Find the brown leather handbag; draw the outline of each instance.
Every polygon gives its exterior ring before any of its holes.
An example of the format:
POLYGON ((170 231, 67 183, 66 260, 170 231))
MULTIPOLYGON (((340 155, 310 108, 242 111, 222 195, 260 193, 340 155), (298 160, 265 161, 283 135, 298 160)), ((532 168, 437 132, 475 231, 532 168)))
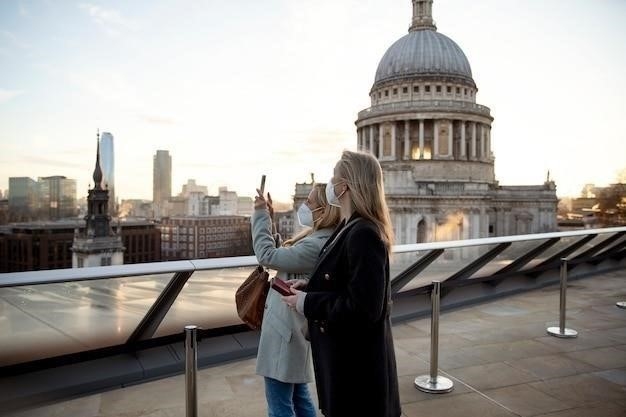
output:
POLYGON ((242 321, 248 325, 251 329, 260 330, 264 312, 266 300, 270 285, 268 272, 262 265, 258 265, 240 286, 237 290, 235 294, 236 305, 238 314, 242 321))

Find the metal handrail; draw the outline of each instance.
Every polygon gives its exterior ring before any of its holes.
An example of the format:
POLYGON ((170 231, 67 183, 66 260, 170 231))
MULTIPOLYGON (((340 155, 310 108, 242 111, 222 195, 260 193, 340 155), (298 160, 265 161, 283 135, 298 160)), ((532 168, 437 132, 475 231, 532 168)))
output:
MULTIPOLYGON (((7 287, 93 280, 109 278, 197 271, 230 268, 255 266, 258 262, 255 256, 241 256, 236 257, 201 259, 133 264, 79 268, 71 268, 35 271, 4 273, 0 274, 0 288, 7 287)), ((450 249, 526 241, 581 236, 595 234, 599 235, 611 233, 626 232, 626 227, 613 227, 609 228, 587 229, 581 230, 495 237, 424 243, 393 245, 392 253, 403 253, 444 249, 450 249)))

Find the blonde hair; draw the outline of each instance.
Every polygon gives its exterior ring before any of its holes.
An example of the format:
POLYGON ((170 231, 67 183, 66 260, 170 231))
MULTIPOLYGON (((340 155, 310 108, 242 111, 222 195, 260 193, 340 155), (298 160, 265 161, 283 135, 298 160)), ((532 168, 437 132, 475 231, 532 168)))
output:
POLYGON ((352 207, 360 216, 375 223, 378 228, 381 238, 390 252, 394 239, 394 235, 388 208, 385 197, 382 169, 379 162, 371 153, 360 151, 356 152, 344 150, 337 166, 337 179, 344 179, 349 187, 352 207))
POLYGON ((304 229, 292 238, 285 241, 283 246, 291 246, 301 239, 320 229, 329 228, 334 228, 340 223, 340 212, 339 207, 331 206, 327 201, 325 191, 326 184, 320 183, 313 184, 314 196, 313 200, 317 203, 318 207, 323 207, 322 215, 313 223, 313 227, 304 229))

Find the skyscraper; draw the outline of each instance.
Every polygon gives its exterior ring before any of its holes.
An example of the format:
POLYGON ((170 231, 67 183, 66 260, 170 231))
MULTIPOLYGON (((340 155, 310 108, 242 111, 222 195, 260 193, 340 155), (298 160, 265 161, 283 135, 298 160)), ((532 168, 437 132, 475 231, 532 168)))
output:
POLYGON ((168 150, 158 150, 157 151, 153 158, 153 198, 154 216, 158 218, 166 214, 167 204, 171 197, 172 179, 172 160, 168 150))
POLYGON ((103 132, 100 136, 100 162, 103 175, 103 187, 108 189, 109 193, 109 201, 108 206, 110 215, 115 216, 117 215, 117 204, 115 192, 114 169, 115 165, 114 160, 114 142, 113 135, 108 132, 103 132))

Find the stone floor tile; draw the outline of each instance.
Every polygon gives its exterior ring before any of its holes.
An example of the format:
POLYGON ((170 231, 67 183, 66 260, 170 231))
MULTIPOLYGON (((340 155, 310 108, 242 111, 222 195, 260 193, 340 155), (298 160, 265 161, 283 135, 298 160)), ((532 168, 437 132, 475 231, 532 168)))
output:
POLYGON ((506 362, 515 368, 529 372, 541 379, 547 379, 572 375, 579 373, 585 373, 594 371, 599 369, 589 364, 560 355, 548 355, 512 360, 506 362))
POLYGON ((459 395, 449 396, 443 393, 441 397, 436 397, 430 400, 426 400, 402 405, 403 416, 410 417, 422 417, 426 416, 449 417, 465 417, 469 416, 492 417, 515 417, 516 415, 512 412, 483 396, 477 393, 468 393, 459 395))
POLYGON ((512 366, 503 362, 474 366, 463 368, 459 368, 451 370, 447 370, 448 373, 471 387, 480 391, 493 388, 520 384, 533 381, 540 379, 535 375, 531 373, 512 366))
POLYGON ((527 384, 511 386, 484 391, 484 394, 498 403, 520 416, 526 417, 538 415, 570 408, 567 403, 551 396, 527 384))
POLYGON ((604 348, 589 349, 566 353, 565 356, 588 363, 600 369, 606 369, 626 367, 626 355, 623 354, 621 350, 616 349, 613 347, 602 347, 604 348))
POLYGON ((565 402, 570 406, 577 406, 589 404, 601 401, 614 401, 623 400, 626 396, 626 388, 595 375, 591 374, 581 374, 531 383, 529 385, 538 390, 544 393, 565 402))

